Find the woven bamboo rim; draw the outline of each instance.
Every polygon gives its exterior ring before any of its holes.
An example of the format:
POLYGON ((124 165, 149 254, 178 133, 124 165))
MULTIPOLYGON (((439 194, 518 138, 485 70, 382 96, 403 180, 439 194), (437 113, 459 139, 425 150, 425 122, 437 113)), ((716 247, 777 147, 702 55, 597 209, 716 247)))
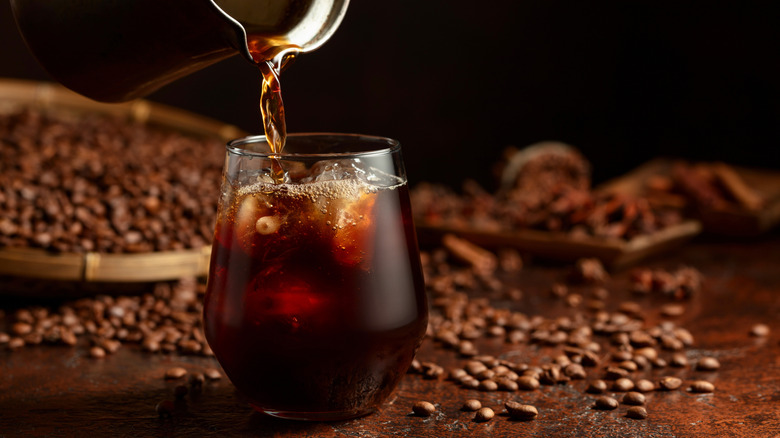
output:
MULTIPOLYGON (((199 249, 132 254, 70 253, 54 254, 41 249, 25 248, 0 248, 0 274, 50 280, 97 282, 145 282, 171 280, 191 276, 203 276, 207 274, 211 248, 207 246, 199 249)), ((8 113, 25 108, 43 110, 67 117, 90 113, 105 114, 133 121, 167 128, 191 135, 216 138, 226 141, 247 135, 236 127, 182 110, 144 100, 115 104, 106 104, 93 101, 56 84, 14 79, 0 79, 0 113, 8 113)))

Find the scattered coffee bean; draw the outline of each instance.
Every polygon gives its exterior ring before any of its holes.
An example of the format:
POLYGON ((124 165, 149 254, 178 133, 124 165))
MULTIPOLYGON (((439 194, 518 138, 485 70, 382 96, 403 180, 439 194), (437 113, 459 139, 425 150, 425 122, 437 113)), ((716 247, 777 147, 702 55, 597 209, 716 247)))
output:
POLYGON ((535 377, 528 375, 523 375, 518 378, 516 382, 518 384, 518 388, 522 390, 535 390, 540 387, 540 383, 535 377))
POLYGON ((674 317, 682 316, 685 312, 685 306, 678 304, 673 304, 669 303, 671 304, 666 304, 661 307, 661 313, 663 316, 674 317))
POLYGON ((182 384, 178 385, 174 388, 174 395, 177 400, 185 399, 183 398, 188 394, 189 390, 187 386, 182 384))
POLYGON ((205 377, 209 380, 218 380, 222 378, 222 373, 218 370, 214 368, 207 368, 204 372, 205 377))
POLYGON ((612 384, 612 389, 617 392, 624 392, 629 391, 635 387, 634 383, 631 379, 627 378, 619 378, 612 384))
POLYGON ((505 402, 505 408, 511 419, 518 420, 527 421, 535 419, 538 415, 538 410, 535 406, 512 401, 505 402))
POLYGON ((607 384, 604 380, 599 379, 590 381, 586 389, 586 392, 594 394, 600 394, 605 392, 608 388, 607 384))
POLYGON ((655 385, 649 380, 645 379, 641 379, 635 382, 635 389, 640 392, 650 392, 654 390, 655 389, 655 385))
POLYGON ((633 405, 645 405, 646 397, 642 393, 634 391, 630 391, 632 392, 627 392, 624 396, 622 400, 624 404, 633 405))
POLYGON ((690 391, 696 393, 710 393, 714 391, 715 387, 711 382, 703 380, 697 380, 692 383, 689 388, 690 391))
POLYGON ((618 401, 612 397, 606 396, 599 396, 595 401, 594 409, 602 410, 612 410, 616 409, 619 405, 618 401))
POLYGON ((696 369, 700 371, 714 371, 720 368, 720 363, 716 358, 712 357, 702 357, 697 361, 696 369))
POLYGON ((93 346, 89 351, 89 353, 90 357, 95 358, 104 358, 106 355, 106 351, 102 348, 97 346, 93 346))
POLYGON ((626 417, 634 419, 646 419, 648 415, 647 410, 642 406, 631 406, 626 412, 626 417))
POLYGON ((483 407, 476 411, 475 417, 475 421, 480 422, 485 422, 490 420, 495 416, 494 412, 491 408, 487 407, 483 407))
POLYGON ((191 374, 188 380, 190 385, 193 390, 200 390, 205 382, 205 374, 198 372, 194 372, 196 373, 191 374))
POLYGON ((765 337, 769 335, 770 333, 770 328, 769 326, 765 324, 759 323, 760 324, 756 324, 751 328, 750 333, 751 336, 760 337, 765 337))
POLYGON ((11 337, 6 333, 4 332, 0 332, 0 344, 6 344, 10 341, 11 337))
POLYGON ((435 406, 431 403, 426 401, 418 401, 413 405, 412 409, 415 415, 423 417, 427 417, 433 414, 436 410, 435 406))
POLYGON ((498 385, 495 381, 488 379, 479 382, 478 389, 482 391, 495 391, 498 389, 498 385))
POLYGON ((682 379, 672 376, 667 376, 660 379, 658 383, 657 388, 661 390, 667 390, 669 391, 678 389, 682 384, 682 379))
POLYGON ((170 418, 173 416, 175 409, 175 403, 169 400, 164 400, 155 405, 155 410, 160 418, 170 418))
POLYGON ((9 350, 15 350, 24 346, 25 342, 22 338, 18 337, 13 337, 11 338, 10 338, 6 345, 9 350))
POLYGON ((172 380, 179 379, 183 377, 187 374, 187 370, 185 368, 179 367, 172 367, 174 368, 169 368, 165 373, 165 379, 172 380))
POLYGON ((482 405, 480 401, 476 399, 470 399, 466 401, 462 407, 462 410, 467 411, 477 411, 482 408, 482 405))
POLYGON ((688 366, 688 360, 686 355, 681 353, 677 353, 672 356, 669 362, 669 365, 673 367, 678 367, 683 368, 688 366))

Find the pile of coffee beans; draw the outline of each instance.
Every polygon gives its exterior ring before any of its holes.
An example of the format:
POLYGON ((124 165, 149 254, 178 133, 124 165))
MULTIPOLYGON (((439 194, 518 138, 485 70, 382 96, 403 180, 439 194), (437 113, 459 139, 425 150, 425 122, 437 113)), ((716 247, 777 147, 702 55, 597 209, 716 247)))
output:
POLYGON ((26 110, 0 116, 0 247, 41 248, 56 252, 134 253, 199 248, 212 241, 224 153, 222 142, 215 139, 196 139, 176 132, 106 116, 91 115, 73 119, 36 110, 26 110))
POLYGON ((139 344, 143 350, 152 353, 170 353, 211 356, 212 352, 205 339, 202 327, 202 296, 205 291, 204 285, 192 277, 177 281, 157 283, 153 291, 139 296, 114 296, 104 295, 68 302, 55 309, 38 306, 22 308, 7 313, 0 311, 0 343, 13 350, 29 345, 50 344, 85 345, 89 356, 99 359, 115 352, 125 343, 139 344))
POLYGON ((496 192, 489 192, 472 180, 465 181, 461 193, 441 184, 421 183, 410 192, 416 222, 428 226, 488 232, 503 232, 530 229, 563 233, 573 237, 588 236, 629 240, 638 236, 651 234, 661 229, 680 223, 683 219, 679 209, 657 207, 644 198, 612 193, 600 193, 592 190, 589 171, 590 165, 579 153, 571 149, 563 153, 557 148, 535 149, 529 155, 527 150, 511 151, 507 159, 511 174, 502 176, 502 186, 496 192), (511 155, 521 155, 519 160, 511 155))
MULTIPOLYGON (((461 365, 448 369, 423 358, 416 358, 409 371, 428 379, 450 382, 463 389, 505 393, 543 391, 547 387, 585 381, 583 402, 592 409, 615 410, 622 405, 626 406, 625 417, 635 419, 647 418, 646 394, 653 391, 687 390, 692 393, 706 393, 715 391, 714 383, 698 378, 692 379, 686 388, 683 379, 662 372, 668 367, 675 369, 688 368, 692 371, 715 371, 720 365, 716 358, 702 356, 694 366, 689 365, 687 350, 694 345, 693 335, 660 312, 659 322, 651 325, 646 322, 646 309, 634 301, 612 302, 606 285, 610 277, 597 259, 578 260, 567 279, 572 283, 554 283, 549 288, 552 297, 563 300, 571 310, 566 316, 531 315, 510 309, 512 304, 497 308, 488 295, 492 294, 505 301, 512 296, 500 293, 505 287, 499 279, 499 263, 493 263, 493 271, 485 272, 485 256, 466 258, 461 254, 453 254, 451 249, 461 247, 451 245, 422 255, 426 281, 432 301, 432 313, 429 320, 427 339, 461 359, 461 365), (480 339, 503 338, 508 346, 525 344, 524 351, 543 355, 527 362, 505 359, 479 352, 480 339), (578 300, 571 299, 574 290, 591 290, 586 306, 580 291, 578 300), (472 293, 481 288, 486 290, 481 294, 472 293), (597 395, 595 402, 587 394, 597 395)), ((643 294, 651 290, 686 291, 666 295, 678 306, 679 301, 700 292, 701 274, 693 268, 686 267, 676 271, 642 270, 651 273, 650 289, 632 291, 643 294)), ((473 412, 483 408, 479 400, 471 399, 461 409, 473 412)), ((535 407, 523 405, 522 409, 531 420, 539 415, 535 407)), ((522 408, 511 400, 505 408, 510 416, 522 408)), ((484 411, 474 421, 488 421, 492 416, 484 411)), ((632 280, 633 288, 644 282, 632 280)), ((750 331, 764 333, 760 327, 750 331)))

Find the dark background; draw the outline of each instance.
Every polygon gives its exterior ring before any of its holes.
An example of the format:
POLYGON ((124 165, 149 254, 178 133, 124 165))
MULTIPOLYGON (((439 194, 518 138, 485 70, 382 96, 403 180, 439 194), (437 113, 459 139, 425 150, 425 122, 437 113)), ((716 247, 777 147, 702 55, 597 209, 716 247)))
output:
MULTIPOLYGON (((457 187, 468 176, 492 188, 491 168, 507 145, 523 146, 542 140, 560 140, 578 147, 593 164, 595 182, 619 175, 654 156, 663 155, 773 168, 780 168, 780 17, 771 1, 702 2, 600 2, 533 0, 466 1, 462 0, 353 0, 343 23, 332 39, 319 50, 300 57, 282 76, 289 132, 338 131, 390 136, 402 141, 410 182, 441 181, 457 187)), ((258 114, 259 74, 254 66, 237 56, 176 82, 148 97, 152 100, 183 108, 238 126, 252 133, 262 133, 258 114)), ((8 2, 0 0, 0 77, 50 79, 28 52, 15 27, 8 2)))

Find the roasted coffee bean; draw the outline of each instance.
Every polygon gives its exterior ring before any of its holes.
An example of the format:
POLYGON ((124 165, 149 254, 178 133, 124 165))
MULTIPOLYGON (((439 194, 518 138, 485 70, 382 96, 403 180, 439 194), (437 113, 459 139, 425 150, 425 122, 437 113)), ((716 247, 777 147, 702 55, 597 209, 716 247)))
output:
POLYGON ((685 354, 679 353, 678 354, 674 354, 671 358, 669 362, 669 365, 673 367, 684 367, 688 366, 688 360, 685 354))
POLYGON ((7 333, 3 332, 0 332, 0 344, 6 344, 10 341, 11 337, 7 333))
POLYGON ((482 408, 482 404, 479 400, 475 399, 468 399, 464 404, 461 409, 465 411, 477 411, 482 408))
POLYGON ((204 374, 207 379, 212 381, 221 379, 222 377, 222 373, 218 370, 214 368, 207 368, 204 372, 204 374))
POLYGON ((14 337, 10 338, 6 345, 9 350, 15 350, 20 348, 24 346, 25 342, 22 338, 18 337, 14 337))
POLYGON ((768 325, 759 323, 761 324, 755 324, 755 325, 751 327, 750 334, 751 336, 760 337, 765 337, 769 335, 770 333, 770 329, 768 325))
POLYGON ((628 376, 628 371, 624 369, 615 367, 608 367, 605 371, 604 375, 604 379, 609 380, 614 380, 628 376))
POLYGON ((673 317, 677 317, 682 315, 686 312, 685 306, 678 304, 666 304, 661 307, 661 314, 664 316, 673 317))
POLYGON ((173 367, 166 370, 165 375, 165 379, 172 380, 179 379, 187 375, 187 371, 185 368, 179 367, 173 367))
POLYGON ((523 375, 518 378, 516 382, 519 389, 524 390, 535 390, 540 387, 540 383, 535 377, 527 375, 523 375))
POLYGON ((188 380, 190 385, 193 389, 194 390, 198 390, 202 387, 205 382, 205 376, 204 374, 199 372, 194 372, 196 373, 191 374, 188 380))
POLYGON ((632 391, 627 393, 623 396, 622 403, 630 405, 645 405, 646 397, 641 392, 632 391))
POLYGON ((682 384, 682 380, 676 377, 672 376, 667 376, 660 379, 658 383, 657 388, 663 390, 675 390, 679 388, 682 384))
POLYGON ((173 416, 175 409, 175 405, 172 401, 168 400, 164 400, 155 405, 155 410, 160 418, 170 418, 173 416))
POLYGON ((612 397, 606 396, 599 396, 595 401, 594 408, 601 410, 612 410, 616 409, 619 405, 618 401, 612 397))
MULTIPOLYGON (((636 362, 635 362, 631 360, 626 360, 619 363, 618 367, 626 370, 630 372, 633 372, 638 370, 638 366, 637 366, 636 362)), ((639 356, 642 357, 644 356, 639 356)))
POLYGON ((494 417, 495 413, 491 408, 487 407, 483 407, 476 411, 475 417, 475 421, 480 422, 485 422, 490 420, 494 417))
POLYGON ((507 391, 517 391, 519 388, 518 382, 505 378, 500 377, 495 379, 498 386, 498 390, 507 391))
POLYGON ((495 381, 488 379, 479 382, 478 389, 482 391, 495 391, 498 389, 498 385, 495 381))
POLYGON ((720 363, 716 358, 712 357, 703 357, 698 360, 696 366, 696 370, 703 371, 714 371, 720 368, 720 363))
POLYGON ((571 378, 577 380, 586 378, 587 374, 585 370, 582 365, 575 363, 571 363, 565 367, 563 371, 565 375, 571 378))
POLYGON ((435 406, 431 403, 426 401, 419 401, 414 403, 412 410, 415 415, 422 417, 428 417, 433 414, 436 410, 435 406))
POLYGON ((93 346, 89 351, 89 353, 90 357, 95 358, 104 358, 106 355, 106 351, 102 348, 97 346, 93 346))
POLYGON ((649 392, 654 390, 655 388, 655 384, 653 384, 650 380, 644 379, 640 379, 635 382, 635 389, 640 392, 649 392))
POLYGON ((603 380, 598 379, 596 380, 590 381, 586 389, 586 392, 594 394, 600 394, 605 392, 608 388, 607 383, 603 380))
POLYGON ((183 398, 188 394, 189 390, 187 386, 185 385, 177 385, 174 389, 174 395, 177 400, 185 399, 183 398))
POLYGON ((469 374, 462 368, 458 368, 450 371, 448 375, 448 379, 453 380, 458 380, 467 375, 469 374))
POLYGON ((634 419, 646 419, 648 416, 647 410, 642 406, 631 406, 626 412, 626 417, 634 419))
POLYGON ((521 403, 513 401, 509 401, 505 403, 505 408, 511 419, 515 420, 528 421, 535 419, 539 414, 538 410, 535 406, 521 403))
POLYGON ((697 380, 692 383, 689 388, 690 391, 696 393, 710 393, 714 391, 715 387, 711 382, 703 380, 697 380))
POLYGON ((617 392, 624 392, 629 391, 635 387, 634 383, 631 379, 625 378, 619 378, 612 384, 612 389, 617 392))

